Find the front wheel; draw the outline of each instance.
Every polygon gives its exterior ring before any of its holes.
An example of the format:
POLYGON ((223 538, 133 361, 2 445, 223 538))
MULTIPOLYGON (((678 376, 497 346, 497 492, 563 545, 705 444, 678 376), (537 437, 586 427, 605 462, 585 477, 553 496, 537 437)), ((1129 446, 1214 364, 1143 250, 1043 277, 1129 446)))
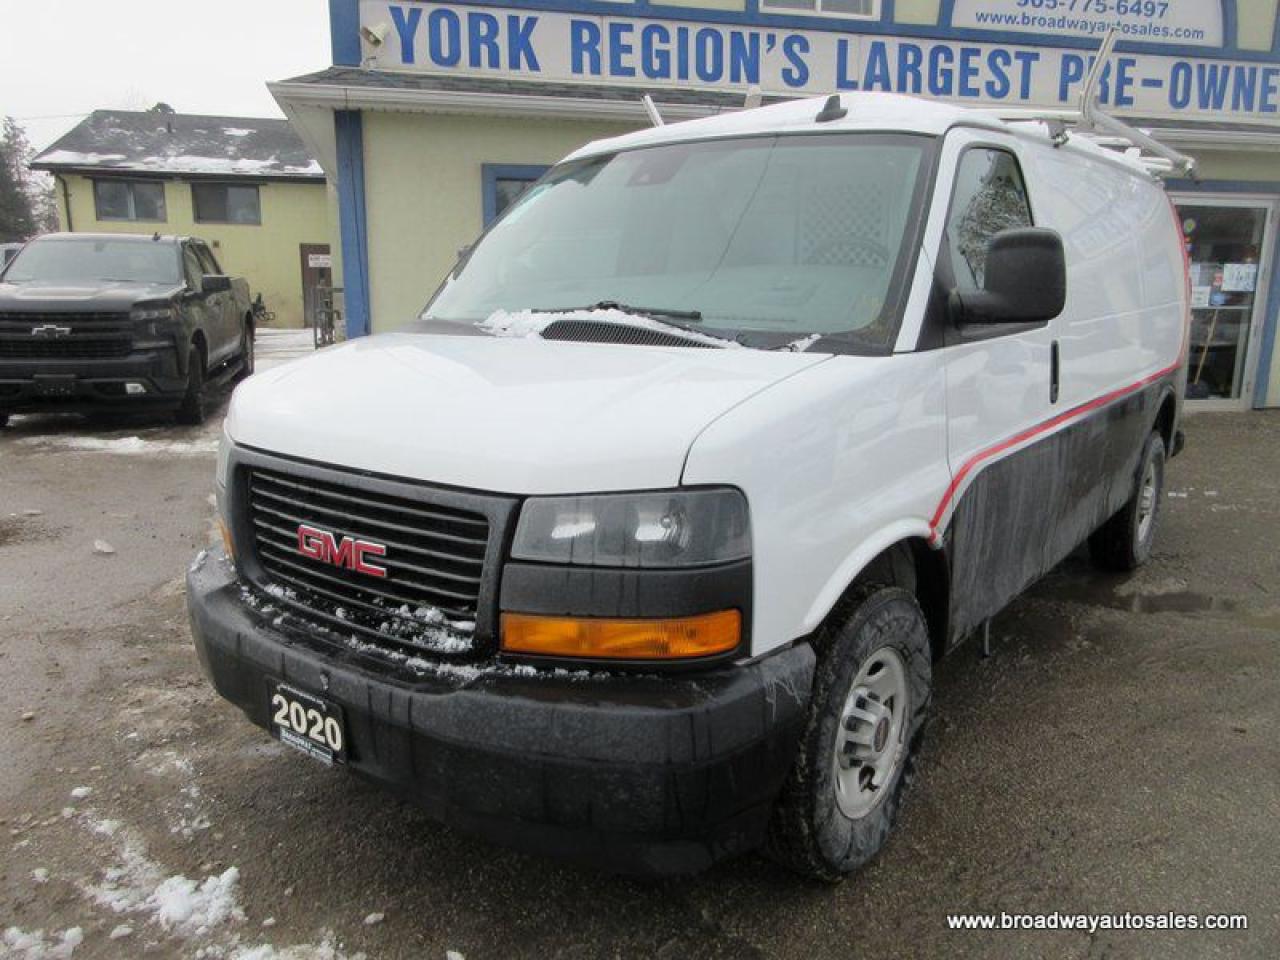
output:
POLYGON ((1090 556, 1094 564, 1102 569, 1125 572, 1134 570, 1149 560, 1157 531, 1163 498, 1166 457, 1165 444, 1157 430, 1150 434, 1143 448, 1135 491, 1120 511, 1103 524, 1089 539, 1090 556))
POLYGON ((188 375, 186 389, 176 415, 177 423, 185 425, 198 425, 204 423, 206 416, 205 391, 205 375, 203 355, 199 349, 191 349, 188 361, 188 375))
POLYGON ((252 375, 254 371, 255 359, 255 340, 254 327, 246 321, 242 328, 240 356, 240 368, 235 375, 234 380, 238 382, 252 375))
POLYGON ((766 850, 775 860, 808 877, 834 883, 870 861, 884 846, 911 778, 931 699, 931 650, 925 617, 912 593, 895 587, 867 586, 845 603, 843 616, 817 641, 821 647, 807 722, 794 765, 774 811, 766 850))

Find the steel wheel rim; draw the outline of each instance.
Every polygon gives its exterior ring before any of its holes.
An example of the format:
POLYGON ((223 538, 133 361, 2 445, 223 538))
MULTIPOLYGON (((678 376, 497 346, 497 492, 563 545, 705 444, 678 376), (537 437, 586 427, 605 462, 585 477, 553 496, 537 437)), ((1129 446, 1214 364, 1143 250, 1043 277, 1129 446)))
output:
POLYGON ((1157 488, 1156 475, 1156 462, 1152 459, 1147 465, 1144 472, 1140 495, 1138 522, 1138 540, 1140 544, 1147 539, 1153 523, 1156 507, 1157 488))
POLYGON ((833 758, 833 776, 837 805, 846 818, 857 819, 866 816, 883 801, 905 757, 907 721, 910 711, 906 665, 901 655, 893 647, 882 647, 865 660, 854 679, 839 718, 833 758))

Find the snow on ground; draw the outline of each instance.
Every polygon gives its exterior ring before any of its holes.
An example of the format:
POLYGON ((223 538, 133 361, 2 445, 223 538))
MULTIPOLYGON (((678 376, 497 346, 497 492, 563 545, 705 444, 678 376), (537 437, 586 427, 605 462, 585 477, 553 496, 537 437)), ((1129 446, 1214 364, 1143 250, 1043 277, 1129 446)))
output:
POLYGON ((257 372, 263 372, 286 362, 303 357, 315 352, 313 333, 310 329, 275 329, 261 328, 255 334, 255 368, 257 372))
POLYGON ((120 437, 107 437, 88 435, 63 434, 25 438, 20 442, 30 445, 54 446, 82 452, 102 452, 120 455, 147 455, 203 456, 216 453, 218 442, 217 435, 194 441, 178 441, 163 439, 149 439, 136 435, 120 437))
MULTIPOLYGON (((234 866, 193 879, 181 874, 170 874, 150 856, 141 833, 117 820, 102 819, 89 812, 80 819, 93 837, 110 843, 109 866, 94 880, 81 882, 80 891, 90 904, 118 918, 107 937, 112 940, 141 936, 153 940, 159 938, 185 945, 192 955, 209 960, 366 960, 363 953, 347 954, 331 930, 321 930, 319 942, 286 946, 246 942, 246 913, 240 902, 240 870, 234 866)), ((78 927, 59 936, 38 931, 28 933, 12 927, 3 942, 17 960, 62 960, 83 940, 78 927)))
POLYGON ((72 927, 59 934, 51 932, 47 939, 43 930, 27 932, 15 927, 8 927, 0 938, 0 943, 5 949, 4 956, 16 958, 16 960, 61 960, 72 957, 74 950, 83 942, 83 933, 80 927, 72 927))

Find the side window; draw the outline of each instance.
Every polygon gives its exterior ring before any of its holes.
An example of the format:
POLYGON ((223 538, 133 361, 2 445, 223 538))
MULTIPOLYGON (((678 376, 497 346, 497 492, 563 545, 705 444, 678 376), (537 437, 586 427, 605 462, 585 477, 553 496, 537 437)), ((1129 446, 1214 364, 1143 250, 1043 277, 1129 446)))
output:
POLYGON ((183 246, 183 265, 186 281, 191 290, 198 292, 201 288, 201 278, 204 272, 194 249, 189 243, 183 246))
POLYGON ((947 243, 956 286, 961 290, 982 290, 988 243, 998 233, 1007 229, 1032 226, 1032 218, 1026 189, 1016 158, 1008 152, 990 148, 970 149, 962 155, 957 173, 947 225, 947 243))
POLYGON ((202 270, 205 275, 220 275, 222 272, 220 266, 207 246, 203 244, 196 244, 195 248, 199 258, 202 270))

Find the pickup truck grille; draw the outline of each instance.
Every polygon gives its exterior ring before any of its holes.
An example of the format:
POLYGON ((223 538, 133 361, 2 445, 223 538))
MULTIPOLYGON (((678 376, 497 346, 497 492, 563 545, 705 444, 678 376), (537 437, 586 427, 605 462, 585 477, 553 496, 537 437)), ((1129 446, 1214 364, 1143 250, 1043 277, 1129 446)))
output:
POLYGON ((95 359, 127 356, 133 349, 133 331, 128 313, 83 312, 79 313, 15 312, 0 312, 0 359, 95 359))
POLYGON ((400 646, 447 654, 466 652, 477 615, 490 532, 486 515, 372 491, 352 485, 253 467, 247 474, 247 502, 257 560, 281 596, 329 626, 400 646), (385 548, 385 553, 365 555, 367 562, 385 570, 385 577, 351 570, 350 541, 368 541, 385 548), (302 534, 299 526, 314 527, 315 533, 302 534), (308 554, 329 552, 327 560, 308 554), (318 540, 331 546, 315 550, 318 540))

